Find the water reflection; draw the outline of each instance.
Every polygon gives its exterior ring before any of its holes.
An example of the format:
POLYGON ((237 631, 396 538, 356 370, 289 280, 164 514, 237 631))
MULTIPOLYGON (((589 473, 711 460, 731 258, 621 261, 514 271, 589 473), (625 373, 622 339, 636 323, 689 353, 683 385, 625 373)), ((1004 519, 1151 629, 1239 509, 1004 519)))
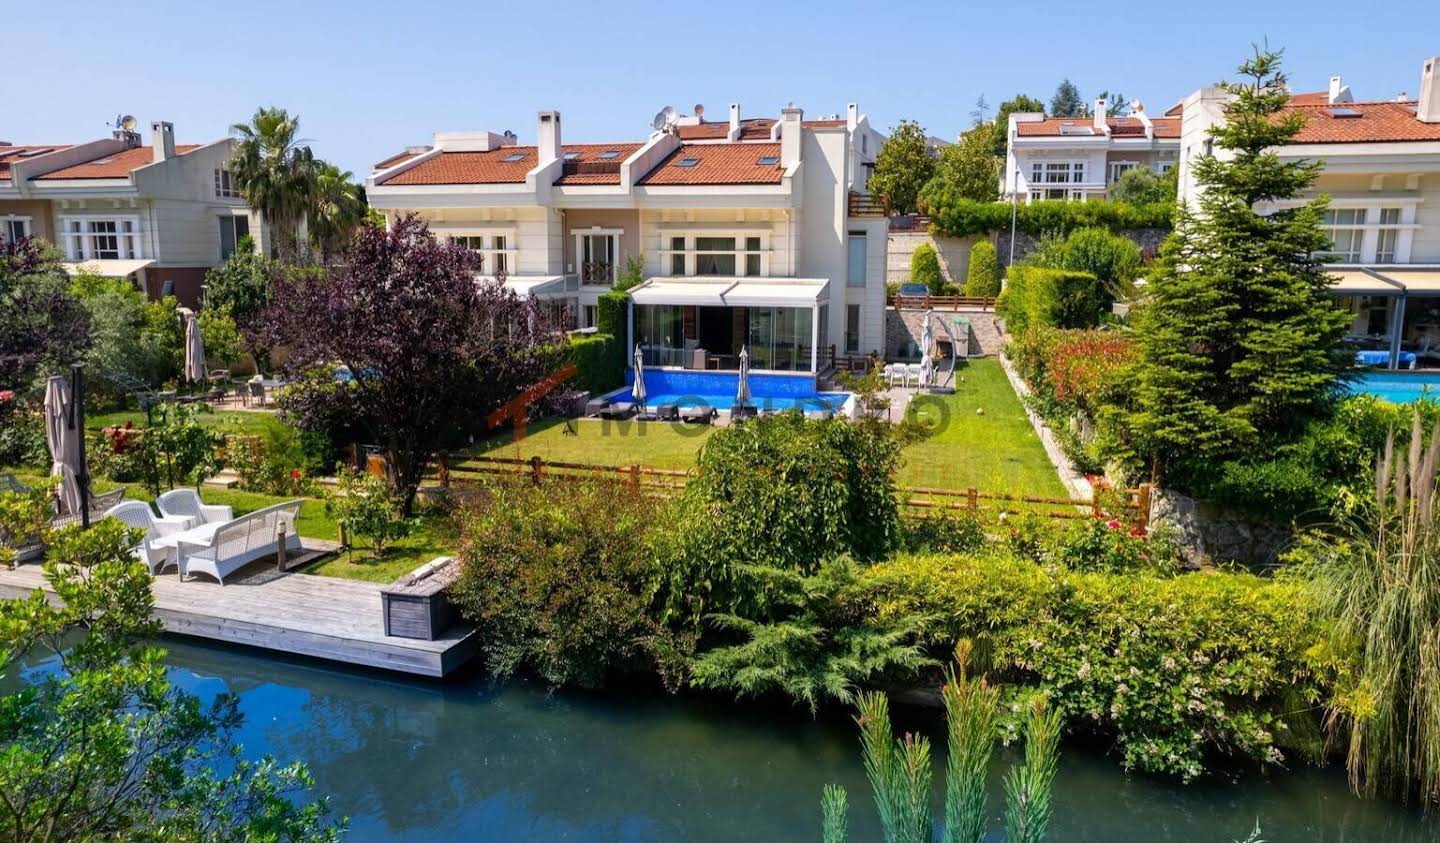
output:
MULTIPOLYGON (((839 716, 819 723, 791 712, 622 695, 548 695, 520 684, 497 686, 478 678, 441 685, 276 659, 253 652, 168 641, 175 682, 206 696, 227 689, 240 694, 247 721, 241 737, 250 752, 306 759, 337 810, 352 817, 351 841, 539 840, 663 841, 813 840, 819 836, 819 791, 826 781, 842 782, 851 793, 853 840, 879 839, 852 725, 839 716)), ((1113 761, 1074 749, 1065 755, 1057 782, 1055 843, 1081 841, 1217 843, 1244 837, 1258 816, 1271 843, 1310 841, 1414 843, 1436 839, 1436 826, 1393 804, 1353 800, 1336 772, 1300 771, 1258 779, 1184 787, 1124 777, 1113 761)), ((1002 792, 997 771, 991 782, 996 823, 1002 792)))

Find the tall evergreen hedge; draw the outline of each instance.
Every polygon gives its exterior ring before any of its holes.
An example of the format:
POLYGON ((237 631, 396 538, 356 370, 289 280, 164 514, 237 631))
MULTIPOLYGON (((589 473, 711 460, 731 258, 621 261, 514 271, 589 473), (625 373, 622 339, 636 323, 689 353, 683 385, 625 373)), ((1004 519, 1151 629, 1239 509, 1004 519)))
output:
POLYGON ((1013 335, 1022 335, 1032 327, 1091 328, 1097 326, 1109 298, 1101 282, 1092 273, 1044 268, 1023 265, 1009 268, 1006 285, 997 302, 997 311, 1006 321, 1006 327, 1013 335))

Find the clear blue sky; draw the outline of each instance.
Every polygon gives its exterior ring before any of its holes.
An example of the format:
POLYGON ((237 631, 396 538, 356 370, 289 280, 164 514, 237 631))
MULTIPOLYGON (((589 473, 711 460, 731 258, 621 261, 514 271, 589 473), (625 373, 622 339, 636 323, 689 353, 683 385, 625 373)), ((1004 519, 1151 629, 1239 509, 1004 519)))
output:
POLYGON ((117 111, 174 122, 180 142, 214 141, 264 103, 296 111, 316 153, 363 177, 372 163, 441 131, 514 129, 523 142, 533 142, 537 109, 559 109, 566 141, 643 139, 653 112, 668 103, 687 113, 699 101, 712 119, 723 119, 728 101, 739 101, 746 115, 774 114, 790 100, 816 115, 840 112, 855 100, 883 132, 902 118, 918 119, 930 133, 948 138, 967 125, 974 102, 982 92, 993 105, 1019 91, 1048 100, 1060 78, 1069 76, 1088 99, 1104 88, 1142 98, 1155 113, 1201 85, 1227 77, 1255 40, 1286 48, 1286 67, 1297 90, 1323 89, 1332 74, 1341 73, 1360 98, 1389 98, 1403 89, 1416 96, 1422 59, 1440 53, 1440 4, 1423 2, 1281 4, 1261 2, 1160 3, 786 2, 599 3, 533 2, 337 2, 308 0, 219 2, 5 2, 0 64, 27 72, 7 79, 0 105, 0 141, 65 142, 103 136, 117 111))

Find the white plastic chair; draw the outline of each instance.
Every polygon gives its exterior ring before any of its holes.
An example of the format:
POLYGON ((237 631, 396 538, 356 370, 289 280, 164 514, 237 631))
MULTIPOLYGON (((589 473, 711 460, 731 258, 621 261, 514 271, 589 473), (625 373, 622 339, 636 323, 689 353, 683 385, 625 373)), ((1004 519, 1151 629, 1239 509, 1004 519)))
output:
POLYGON ((160 537, 183 531, 184 527, 171 520, 156 519, 148 504, 137 500, 128 500, 105 511, 104 517, 115 517, 130 526, 145 531, 143 538, 132 550, 135 557, 146 564, 152 575, 160 573, 168 565, 176 563, 175 548, 156 545, 155 540, 160 537))
POLYGON ((200 526, 207 523, 226 522, 234 519, 232 507, 225 505, 212 505, 203 503, 196 491, 190 488, 182 488, 172 490, 161 495, 156 499, 156 505, 165 517, 176 520, 185 519, 189 528, 200 526))
POLYGON ((922 366, 919 364, 907 364, 904 368, 904 384, 907 388, 913 386, 917 388, 920 386, 922 371, 922 366))

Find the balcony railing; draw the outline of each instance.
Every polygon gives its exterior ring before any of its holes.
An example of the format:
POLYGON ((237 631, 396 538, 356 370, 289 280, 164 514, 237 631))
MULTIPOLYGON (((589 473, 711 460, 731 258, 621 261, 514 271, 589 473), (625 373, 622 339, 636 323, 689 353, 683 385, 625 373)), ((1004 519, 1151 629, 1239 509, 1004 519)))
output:
POLYGON ((613 284, 615 267, 611 262, 596 261, 580 264, 580 279, 583 284, 609 286, 613 284))
POLYGON ((870 194, 863 194, 851 190, 848 195, 848 217, 883 217, 889 215, 889 208, 883 198, 870 194))

